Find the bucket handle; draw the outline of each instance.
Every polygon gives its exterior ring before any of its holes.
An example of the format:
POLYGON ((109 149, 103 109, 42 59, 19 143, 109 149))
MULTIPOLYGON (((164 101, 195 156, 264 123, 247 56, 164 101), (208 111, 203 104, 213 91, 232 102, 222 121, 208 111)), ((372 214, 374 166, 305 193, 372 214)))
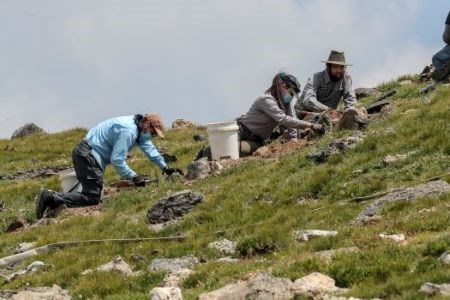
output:
POLYGON ((231 156, 229 155, 225 156, 222 156, 219 158, 220 160, 225 159, 231 159, 231 156))

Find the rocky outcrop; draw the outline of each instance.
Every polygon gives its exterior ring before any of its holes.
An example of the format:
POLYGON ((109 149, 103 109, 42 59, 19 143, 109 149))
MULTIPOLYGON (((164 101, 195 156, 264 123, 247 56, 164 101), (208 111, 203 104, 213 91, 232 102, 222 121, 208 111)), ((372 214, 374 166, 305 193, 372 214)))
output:
POLYGON ((14 131, 13 135, 12 135, 11 139, 20 138, 28 136, 37 134, 45 132, 44 131, 44 130, 33 123, 28 123, 14 131))

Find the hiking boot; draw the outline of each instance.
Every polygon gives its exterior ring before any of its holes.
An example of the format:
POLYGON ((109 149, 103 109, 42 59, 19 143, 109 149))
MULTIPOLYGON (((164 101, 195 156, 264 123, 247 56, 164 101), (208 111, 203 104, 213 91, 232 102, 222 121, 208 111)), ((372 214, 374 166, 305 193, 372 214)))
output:
POLYGON ((39 193, 36 199, 36 218, 39 219, 43 218, 45 212, 47 208, 52 207, 54 204, 54 199, 53 194, 54 192, 41 188, 39 193))
POLYGON ((356 118, 358 115, 357 111, 353 109, 349 109, 344 112, 339 121, 337 125, 338 129, 341 130, 355 130, 359 128, 359 124, 357 123, 356 118))

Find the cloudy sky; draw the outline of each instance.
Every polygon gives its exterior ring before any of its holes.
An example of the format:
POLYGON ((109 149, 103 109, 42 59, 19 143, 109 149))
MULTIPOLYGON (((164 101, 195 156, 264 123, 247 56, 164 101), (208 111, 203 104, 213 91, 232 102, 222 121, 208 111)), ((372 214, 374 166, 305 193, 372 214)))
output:
POLYGON ((48 131, 54 132, 78 126, 89 128, 105 118, 141 112, 159 112, 168 125, 176 118, 180 117, 201 122, 219 121, 233 119, 246 111, 254 99, 268 87, 274 74, 281 69, 296 74, 303 86, 309 76, 323 68, 320 62, 328 56, 330 49, 344 50, 348 60, 355 65, 350 70, 355 87, 374 85, 406 73, 418 73, 431 59, 431 55, 443 47, 442 36, 445 20, 450 8, 448 0, 225 0, 168 0, 164 1, 148 0, 1 0, 0 5, 0 138, 9 137, 16 128, 27 122, 34 122, 48 131))

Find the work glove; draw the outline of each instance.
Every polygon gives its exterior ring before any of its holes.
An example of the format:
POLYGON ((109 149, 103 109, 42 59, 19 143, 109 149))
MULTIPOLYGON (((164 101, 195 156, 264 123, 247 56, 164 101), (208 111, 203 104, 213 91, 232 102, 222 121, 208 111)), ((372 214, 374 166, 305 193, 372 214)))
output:
POLYGON ((171 176, 175 173, 179 173, 180 175, 184 175, 183 171, 181 169, 175 168, 167 167, 163 169, 163 174, 166 174, 167 176, 171 176))
POLYGON ((140 175, 135 175, 137 176, 133 177, 133 182, 136 186, 140 187, 144 187, 146 184, 146 179, 145 177, 140 175))

